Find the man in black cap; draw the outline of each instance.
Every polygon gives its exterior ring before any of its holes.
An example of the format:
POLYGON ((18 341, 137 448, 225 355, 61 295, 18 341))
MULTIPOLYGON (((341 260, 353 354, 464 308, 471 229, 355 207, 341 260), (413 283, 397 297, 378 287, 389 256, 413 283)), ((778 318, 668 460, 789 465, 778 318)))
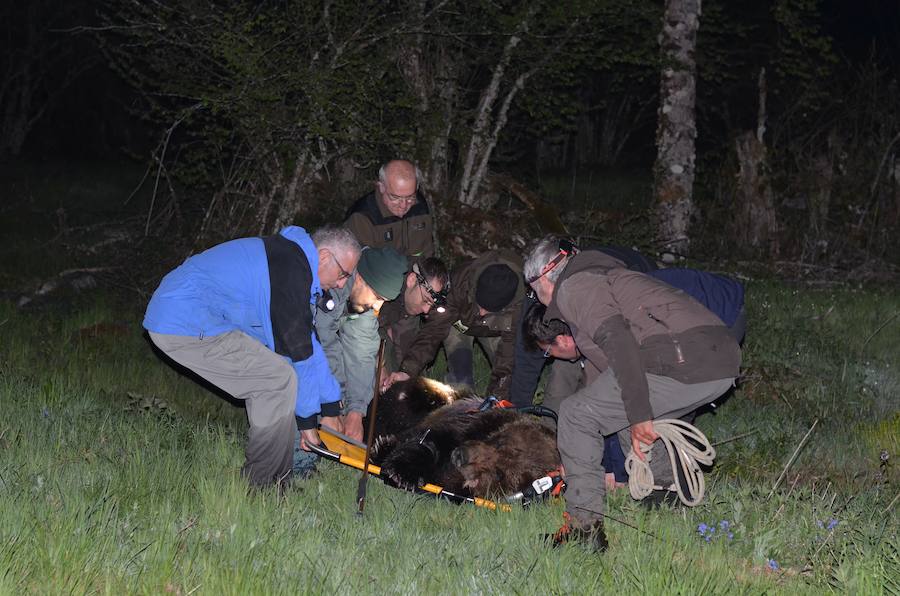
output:
POLYGON ((397 371, 391 374, 383 386, 419 375, 424 367, 433 360, 442 342, 447 353, 448 370, 447 383, 474 386, 473 363, 473 346, 477 339, 493 366, 486 393, 503 399, 508 396, 522 303, 525 293, 521 257, 513 251, 499 249, 463 262, 451 272, 447 304, 444 313, 432 312, 405 353, 397 371))

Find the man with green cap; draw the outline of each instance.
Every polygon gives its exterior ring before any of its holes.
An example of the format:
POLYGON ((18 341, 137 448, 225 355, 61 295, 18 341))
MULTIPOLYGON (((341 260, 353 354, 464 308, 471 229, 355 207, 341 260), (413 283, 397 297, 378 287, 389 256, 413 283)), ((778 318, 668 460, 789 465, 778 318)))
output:
MULTIPOLYGON (((349 437, 361 441, 363 437, 362 419, 373 395, 379 338, 376 327, 373 334, 366 325, 357 324, 361 315, 371 310, 377 313, 385 301, 394 300, 401 293, 409 266, 407 258, 390 246, 380 248, 364 247, 355 273, 351 275, 344 287, 331 291, 331 305, 326 301, 320 302, 316 329, 333 374, 340 384, 343 403, 343 430, 349 437)), ((377 326, 377 317, 367 317, 373 324, 377 326)))

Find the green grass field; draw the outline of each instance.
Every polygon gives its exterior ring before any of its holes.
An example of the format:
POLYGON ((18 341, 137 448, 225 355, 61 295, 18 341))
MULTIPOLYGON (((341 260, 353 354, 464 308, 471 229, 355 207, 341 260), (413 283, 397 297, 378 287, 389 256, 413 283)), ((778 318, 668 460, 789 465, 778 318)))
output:
POLYGON ((282 500, 273 492, 250 494, 239 476, 245 428, 244 412, 179 375, 154 357, 140 330, 141 303, 124 306, 84 296, 63 305, 22 312, 7 302, 0 305, 0 393, 5 413, 0 431, 0 593, 414 593, 585 593, 612 588, 632 593, 784 593, 833 591, 861 594, 893 593, 900 589, 900 555, 897 459, 900 455, 899 297, 895 293, 855 290, 812 291, 757 281, 748 285, 751 327, 746 350, 746 379, 734 396, 697 422, 713 442, 722 442, 703 505, 691 510, 645 511, 620 492, 611 499, 610 514, 634 527, 608 522, 611 550, 600 557, 575 546, 549 551, 539 537, 559 526, 561 503, 549 503, 499 514, 403 493, 373 481, 364 518, 355 515, 356 472, 326 463, 316 477, 296 483, 282 500), (816 429, 772 496, 771 489, 803 435, 817 419, 816 429), (718 529, 699 533, 700 524, 718 529))
MULTIPOLYGON (((646 511, 621 490, 610 498, 610 551, 600 557, 573 545, 552 551, 540 539, 560 525, 562 504, 557 501, 500 514, 405 493, 371 481, 365 516, 356 516, 355 498, 358 472, 325 462, 315 477, 294 483, 282 499, 274 491, 250 493, 239 476, 246 426, 244 411, 176 373, 153 354, 139 327, 146 300, 120 288, 60 293, 20 310, 10 298, 0 301, 0 594, 298 594, 414 593, 585 594, 611 590, 632 594, 729 594, 808 593, 895 594, 900 592, 900 293, 895 289, 840 286, 825 290, 759 279, 747 282, 749 326, 743 381, 733 396, 696 422, 718 448, 718 459, 708 478, 706 502, 695 508, 646 511), (784 468, 813 423, 814 429, 786 473, 784 468)), ((53 196, 109 194, 119 206, 131 187, 108 192, 72 177, 72 184, 56 187, 15 183, 12 202, 1 210, 3 237, 0 290, 28 288, 67 267, 103 265, 58 249, 53 211, 64 206, 73 229, 90 220, 53 196)), ((93 209, 119 217, 120 209, 101 197, 93 209)), ((477 378, 487 379, 483 361, 477 378)))

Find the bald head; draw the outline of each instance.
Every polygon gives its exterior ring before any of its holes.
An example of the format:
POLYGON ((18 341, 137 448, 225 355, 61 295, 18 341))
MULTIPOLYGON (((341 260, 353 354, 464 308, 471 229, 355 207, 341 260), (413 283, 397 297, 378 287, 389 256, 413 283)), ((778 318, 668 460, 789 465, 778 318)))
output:
POLYGON ((415 203, 418 184, 418 170, 416 166, 407 160, 393 160, 380 167, 377 187, 379 198, 389 212, 398 217, 403 217, 415 203))

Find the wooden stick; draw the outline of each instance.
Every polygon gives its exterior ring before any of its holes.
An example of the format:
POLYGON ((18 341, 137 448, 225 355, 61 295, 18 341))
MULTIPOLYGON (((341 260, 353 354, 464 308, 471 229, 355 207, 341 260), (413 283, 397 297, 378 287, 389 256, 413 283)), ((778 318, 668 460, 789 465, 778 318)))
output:
POLYGON ((888 318, 871 334, 868 337, 864 342, 860 350, 861 353, 865 348, 871 339, 878 333, 889 323, 899 315, 900 315, 900 311, 896 311, 892 316, 888 318))
POLYGON ((805 443, 816 426, 818 422, 817 418, 806 434, 800 442, 782 471, 776 482, 773 486, 767 498, 767 499, 771 498, 774 492, 784 477, 805 443))
POLYGON ((381 373, 384 362, 385 340, 383 337, 380 342, 376 362, 375 379, 373 395, 369 416, 368 434, 363 465, 358 487, 357 500, 357 514, 361 516, 364 512, 371 448, 375 438, 375 424, 377 409, 378 398, 380 394, 381 377, 381 373))
POLYGON ((755 429, 748 432, 744 433, 722 440, 712 444, 713 447, 721 445, 730 442, 752 435, 756 433, 760 429, 755 429))
POLYGON ((884 510, 883 509, 882 515, 886 515, 897 501, 900 496, 900 492, 898 492, 898 493, 892 500, 884 510))

